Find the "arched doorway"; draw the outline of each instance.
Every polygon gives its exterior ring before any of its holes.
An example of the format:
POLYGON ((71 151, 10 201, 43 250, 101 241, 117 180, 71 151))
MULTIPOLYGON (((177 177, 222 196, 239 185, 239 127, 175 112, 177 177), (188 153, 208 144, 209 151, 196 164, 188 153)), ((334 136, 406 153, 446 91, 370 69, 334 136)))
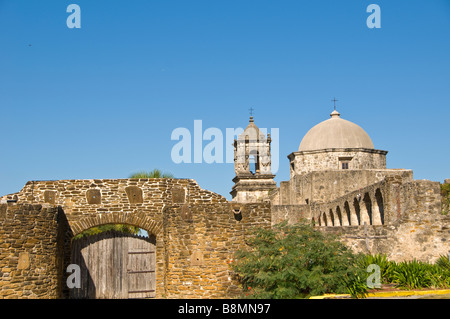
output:
POLYGON ((74 239, 71 246, 71 263, 80 266, 80 286, 70 289, 70 298, 85 299, 119 299, 142 298, 155 298, 156 288, 156 238, 153 234, 147 237, 113 230, 74 239))

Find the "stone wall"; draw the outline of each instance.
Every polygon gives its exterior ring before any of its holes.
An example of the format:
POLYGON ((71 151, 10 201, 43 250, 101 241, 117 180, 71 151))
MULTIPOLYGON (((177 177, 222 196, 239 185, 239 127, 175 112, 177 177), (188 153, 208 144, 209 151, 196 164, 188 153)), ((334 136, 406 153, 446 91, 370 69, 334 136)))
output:
POLYGON ((140 227, 156 237, 156 298, 221 298, 233 296, 238 293, 238 285, 233 281, 228 263, 237 249, 245 245, 245 239, 250 229, 255 226, 269 227, 271 216, 269 203, 252 204, 231 203, 218 194, 201 189, 194 180, 172 179, 129 179, 111 180, 69 180, 28 182, 20 192, 2 198, 17 201, 17 203, 3 204, 10 209, 9 217, 0 221, 0 228, 4 231, 1 245, 2 251, 13 256, 2 260, 2 266, 6 280, 14 272, 16 286, 6 286, 8 295, 12 298, 21 298, 20 287, 25 287, 26 294, 34 298, 68 298, 69 292, 65 284, 68 274, 64 271, 70 263, 71 240, 74 236, 91 227, 106 224, 128 224, 140 227), (15 251, 11 248, 16 239, 31 249, 42 246, 46 247, 45 258, 33 259, 36 269, 45 269, 45 277, 48 283, 35 276, 27 277, 17 275, 17 266, 12 261, 16 262, 22 250, 15 251), (34 215, 26 214, 23 219, 21 214, 11 215, 15 207, 42 207, 42 205, 52 207, 35 214, 44 214, 42 227, 36 227, 34 215), (30 241, 18 237, 14 234, 31 228, 35 230, 26 234, 30 241), (66 227, 61 229, 50 211, 64 219, 66 227), (43 286, 44 290, 37 292, 29 292, 29 285, 43 286), (3 238, 9 242, 9 246, 3 243, 3 238))
POLYGON ((309 215, 317 229, 338 234, 346 245, 356 252, 376 254, 386 254, 389 259, 399 261, 416 259, 424 261, 434 262, 441 255, 447 256, 450 251, 450 215, 442 214, 440 194, 440 183, 424 180, 407 181, 400 175, 388 177, 384 180, 325 203, 313 203, 309 205, 281 205, 271 207, 274 214, 280 221, 284 219, 294 223, 301 217, 309 215), (354 202, 358 207, 358 212, 355 211, 354 202))
POLYGON ((273 179, 275 175, 264 175, 242 174, 236 177, 232 180, 235 182, 230 193, 232 196, 232 201, 240 203, 258 203, 263 202, 268 200, 270 193, 276 190, 277 188, 276 182, 273 179))
POLYGON ((398 176, 400 183, 408 182, 413 180, 413 174, 411 170, 395 169, 372 169, 370 170, 330 170, 313 172, 302 175, 297 175, 289 181, 281 182, 277 191, 279 194, 273 193, 270 199, 274 205, 290 205, 314 203, 326 203, 352 192, 381 181, 390 176, 398 176))
POLYGON ((323 231, 334 233, 340 236, 342 241, 355 252, 369 253, 374 254, 386 254, 388 259, 399 262, 400 261, 416 259, 422 261, 434 263, 440 255, 448 256, 450 252, 450 216, 446 215, 426 214, 413 216, 405 217, 389 225, 367 226, 325 227, 319 227, 323 231))
POLYGON ((67 222, 57 207, 44 207, 38 204, 33 205, 25 204, 0 204, 0 298, 59 298, 62 293, 62 283, 64 234, 67 228, 67 222))
POLYGON ((341 169, 340 164, 341 161, 347 161, 349 166, 348 169, 386 169, 386 151, 367 149, 324 149, 326 150, 308 151, 302 151, 291 153, 288 157, 290 161, 291 180, 296 175, 300 175, 314 171, 331 170, 341 169))
POLYGON ((274 225, 280 223, 284 221, 288 222, 290 224, 294 224, 299 222, 302 220, 312 220, 311 211, 311 206, 306 204, 302 205, 275 205, 271 206, 272 217, 271 224, 274 225))
POLYGON ((241 291, 233 277, 230 266, 234 253, 245 246, 245 241, 253 227, 270 227, 270 204, 254 204, 236 205, 227 203, 209 204, 191 206, 188 210, 188 214, 183 214, 183 207, 169 207, 165 209, 164 234, 166 245, 167 268, 165 272, 166 287, 165 298, 229 298, 238 295, 241 291))

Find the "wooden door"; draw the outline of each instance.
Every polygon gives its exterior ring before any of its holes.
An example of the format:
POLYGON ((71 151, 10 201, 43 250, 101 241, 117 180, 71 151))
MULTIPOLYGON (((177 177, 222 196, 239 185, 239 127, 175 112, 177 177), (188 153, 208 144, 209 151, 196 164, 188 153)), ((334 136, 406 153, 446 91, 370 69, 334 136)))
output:
POLYGON ((72 241, 72 258, 71 263, 79 265, 81 272, 81 288, 70 288, 70 298, 106 299, 155 298, 156 278, 155 267, 156 261, 155 238, 142 237, 113 231, 109 231, 99 234, 85 237, 72 241))
POLYGON ((155 298, 155 290, 156 284, 155 279, 155 255, 156 253, 154 247, 150 247, 145 241, 133 241, 129 243, 128 252, 127 274, 128 282, 128 298, 155 298))

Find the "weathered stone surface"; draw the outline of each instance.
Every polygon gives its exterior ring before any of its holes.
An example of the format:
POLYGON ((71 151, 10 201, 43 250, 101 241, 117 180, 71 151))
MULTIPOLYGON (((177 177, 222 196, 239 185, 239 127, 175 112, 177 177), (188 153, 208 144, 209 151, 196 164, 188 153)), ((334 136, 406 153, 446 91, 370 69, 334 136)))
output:
POLYGON ((62 249, 64 241, 62 235, 66 229, 67 225, 56 207, 44 207, 40 205, 14 204, 15 205, 0 204, 0 211, 5 211, 4 215, 0 217, 0 243, 11 243, 6 246, 2 245, 0 252, 0 298, 57 298, 61 296, 62 279, 61 266, 63 260, 62 249))
POLYGON ((46 203, 55 204, 56 200, 56 191, 46 190, 44 192, 44 203, 46 203))
POLYGON ((185 203, 185 188, 175 187, 173 188, 172 189, 172 202, 175 204, 181 204, 185 203))
POLYGON ((238 290, 236 283, 232 281, 228 262, 235 250, 244 245, 245 234, 255 225, 270 225, 270 204, 255 204, 246 210, 246 205, 239 205, 243 212, 242 220, 238 222, 228 201, 220 195, 201 189, 194 180, 150 179, 131 180, 117 180, 82 180, 39 182, 27 184, 18 194, 18 203, 0 205, 0 249, 1 257, 0 298, 64 298, 68 296, 68 289, 65 284, 68 274, 64 271, 70 263, 70 239, 75 235, 91 227, 107 223, 131 224, 143 228, 156 237, 156 298, 224 298, 234 296, 238 290), (142 203, 131 203, 128 198, 133 192, 126 193, 127 186, 142 189, 142 203), (45 191, 60 189, 54 205, 45 204, 45 191), (93 205, 88 203, 87 192, 101 190, 101 202, 93 205), (190 190, 176 200, 185 199, 185 204, 173 203, 173 189, 190 190), (19 263, 21 268, 26 266, 26 259, 22 253, 29 253, 29 268, 17 270, 19 263), (12 279, 15 283, 6 290, 4 284, 12 279), (33 205, 26 199, 33 193, 33 205), (4 258, 12 254, 14 258, 4 258), (25 271, 33 275, 25 276, 25 271), (217 278, 216 273, 224 274, 217 278), (249 214, 257 210, 258 214, 249 214))
POLYGON ((129 186, 125 188, 126 193, 128 197, 129 203, 133 204, 142 203, 143 203, 143 194, 142 189, 136 186, 129 186))
MULTIPOLYGON (((28 269, 30 266, 29 253, 27 252, 21 252, 20 254, 19 252, 19 257, 17 267, 17 269, 28 269)), ((31 247, 34 247, 34 245, 33 243, 31 247)))
POLYGON ((99 189, 90 189, 86 191, 86 198, 88 202, 88 204, 101 204, 101 190, 99 189))

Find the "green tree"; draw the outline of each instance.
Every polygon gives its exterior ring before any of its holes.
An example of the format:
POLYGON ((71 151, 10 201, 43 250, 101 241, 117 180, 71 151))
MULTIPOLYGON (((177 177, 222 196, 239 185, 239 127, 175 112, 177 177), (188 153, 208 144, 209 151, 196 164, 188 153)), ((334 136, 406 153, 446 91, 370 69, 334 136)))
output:
POLYGON ((269 229, 257 229, 248 240, 248 248, 237 251, 231 266, 242 286, 244 293, 244 297, 257 298, 276 298, 281 299, 304 298, 313 295, 321 295, 325 293, 350 293, 354 296, 364 296, 367 290, 364 280, 368 275, 356 265, 358 256, 353 253, 335 237, 323 233, 304 223, 293 225, 288 225, 284 222, 269 229))
POLYGON ((158 169, 155 169, 149 172, 145 171, 141 171, 136 173, 131 174, 129 178, 174 178, 174 175, 170 173, 165 173, 158 169))

